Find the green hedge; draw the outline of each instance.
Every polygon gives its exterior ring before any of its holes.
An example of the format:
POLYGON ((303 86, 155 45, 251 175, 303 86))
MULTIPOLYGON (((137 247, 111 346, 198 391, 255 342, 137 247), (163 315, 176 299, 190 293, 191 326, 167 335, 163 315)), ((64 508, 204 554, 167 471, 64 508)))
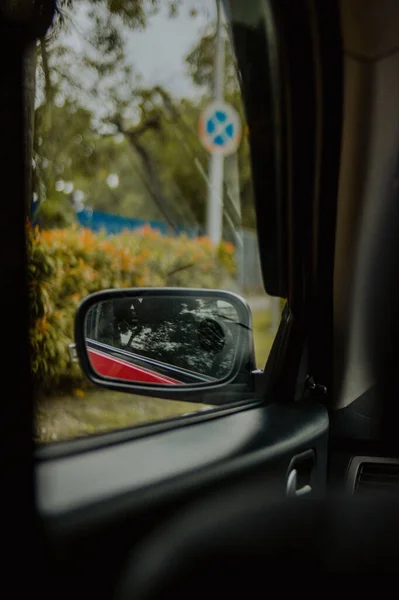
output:
POLYGON ((230 243, 223 243, 216 249, 207 238, 190 239, 186 236, 166 237, 147 227, 135 232, 126 232, 111 237, 76 227, 44 231, 28 226, 29 278, 31 313, 31 328, 30 335, 32 359, 32 370, 36 388, 47 393, 55 393, 61 389, 66 390, 83 384, 84 379, 78 365, 70 362, 67 345, 73 341, 73 324, 76 307, 85 296, 99 290, 111 288, 161 286, 222 288, 224 278, 235 273, 234 248, 230 243))

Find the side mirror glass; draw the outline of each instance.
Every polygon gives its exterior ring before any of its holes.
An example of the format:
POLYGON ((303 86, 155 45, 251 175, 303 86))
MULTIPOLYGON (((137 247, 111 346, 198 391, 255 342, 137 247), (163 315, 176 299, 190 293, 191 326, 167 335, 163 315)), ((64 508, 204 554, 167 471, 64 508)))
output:
POLYGON ((90 378, 98 383, 123 383, 125 388, 142 394, 142 389, 162 390, 173 389, 174 393, 193 388, 210 388, 234 382, 250 383, 252 372, 255 368, 251 313, 245 301, 236 295, 221 291, 181 289, 162 289, 113 290, 92 295, 84 301, 78 311, 76 326, 77 351, 83 369, 90 378))

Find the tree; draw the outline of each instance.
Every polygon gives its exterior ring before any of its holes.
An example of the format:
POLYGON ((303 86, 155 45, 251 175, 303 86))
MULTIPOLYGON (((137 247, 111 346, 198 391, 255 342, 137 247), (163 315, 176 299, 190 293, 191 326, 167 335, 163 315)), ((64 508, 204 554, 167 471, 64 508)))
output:
POLYGON ((157 168, 159 187, 163 189, 163 194, 168 200, 168 205, 173 212, 176 220, 194 225, 202 224, 204 220, 204 199, 206 195, 206 182, 203 174, 207 158, 206 153, 199 141, 196 130, 201 107, 185 99, 179 101, 175 100, 161 88, 155 87, 151 92, 145 103, 148 108, 142 107, 142 119, 143 125, 139 124, 138 129, 144 128, 146 123, 157 122, 157 128, 147 128, 143 136, 143 143, 157 168))
MULTIPOLYGON (((188 54, 185 60, 194 83, 198 86, 206 88, 209 93, 213 88, 213 81, 215 54, 216 38, 216 23, 211 23, 206 29, 198 42, 188 54)), ((230 95, 239 90, 236 65, 231 43, 226 31, 224 37, 224 54, 225 58, 224 73, 224 90, 225 94, 230 95)))
MULTIPOLYGON (((52 31, 46 40, 41 40, 37 48, 37 101, 34 149, 34 190, 40 202, 42 223, 60 226, 70 224, 75 214, 71 199, 72 188, 93 209, 115 212, 124 216, 165 220, 173 230, 182 225, 193 229, 204 228, 207 192, 208 155, 198 139, 197 126, 200 113, 210 98, 214 31, 208 28, 188 55, 186 60, 193 82, 203 90, 198 101, 172 97, 160 86, 145 88, 131 65, 126 63, 125 32, 144 28, 151 17, 161 7, 161 2, 154 0, 65 0, 59 3, 58 17, 52 31), (72 31, 78 32, 81 47, 73 49, 66 41, 72 31), (84 27, 77 24, 75 15, 84 12, 84 27), (110 185, 110 174, 117 185, 110 185)), ((238 152, 243 219, 245 225, 252 226, 254 221, 248 145, 245 136, 238 152)), ((233 55, 230 44, 226 41, 225 97, 244 117, 233 55)), ((226 190, 225 205, 230 221, 239 224, 226 190)), ((170 16, 175 16, 179 2, 168 2, 170 16)))
MULTIPOLYGON (((174 227, 181 221, 196 226, 196 216, 191 209, 183 209, 175 197, 184 197, 175 181, 172 199, 169 195, 175 167, 166 163, 158 147, 164 149, 168 124, 165 115, 165 105, 160 106, 155 97, 166 100, 166 94, 159 88, 147 90, 140 87, 138 78, 125 60, 125 31, 145 28, 148 20, 161 6, 161 2, 154 0, 86 0, 65 0, 59 3, 58 16, 52 32, 46 40, 41 40, 38 49, 38 101, 35 152, 35 191, 40 201, 47 200, 45 208, 58 202, 65 206, 65 197, 54 192, 55 181, 50 181, 48 174, 52 171, 59 177, 61 168, 65 169, 65 160, 70 162, 70 169, 82 192, 90 191, 90 205, 95 208, 104 208, 110 200, 114 208, 128 216, 161 217, 174 227), (129 194, 125 184, 126 196, 109 188, 106 183, 107 173, 100 165, 102 156, 109 165, 111 159, 126 175, 128 168, 123 152, 131 158, 135 182, 129 181, 129 194), (87 136, 91 137, 89 157, 77 154, 78 165, 66 158, 76 147, 62 141, 63 153, 52 152, 51 146, 57 145, 72 120, 77 123, 83 145, 87 136), (66 45, 65 38, 69 32, 79 30, 72 12, 72 6, 75 12, 86 9, 86 26, 84 31, 80 31, 81 47, 77 52, 66 45), (115 144, 109 140, 118 132, 124 134, 126 142, 115 144), (91 115, 84 124, 79 114, 80 109, 91 115), (152 206, 144 215, 143 208, 152 206), (139 124, 135 127, 131 125, 132 120, 139 124), (60 129, 60 118, 65 120, 60 129), (93 186, 98 193, 94 198, 93 186), (127 143, 131 150, 126 153, 127 143)), ((176 16, 179 2, 168 2, 170 17, 176 16)), ((79 134, 71 130, 66 137, 74 140, 79 134)), ((187 196, 193 197, 191 189, 187 196)))

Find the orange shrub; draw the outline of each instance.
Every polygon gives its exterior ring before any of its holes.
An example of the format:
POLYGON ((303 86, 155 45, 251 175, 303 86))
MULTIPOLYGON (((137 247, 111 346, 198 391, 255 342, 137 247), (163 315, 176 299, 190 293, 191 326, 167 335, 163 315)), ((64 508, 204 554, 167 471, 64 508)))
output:
POLYGON ((82 299, 92 293, 103 289, 129 287, 151 287, 155 286, 216 288, 221 286, 226 275, 235 273, 234 249, 229 243, 223 243, 216 249, 207 238, 190 239, 185 235, 174 237, 163 236, 148 227, 134 232, 126 231, 113 237, 76 227, 43 231, 28 226, 29 284, 31 307, 31 327, 30 334, 32 357, 32 369, 37 386, 46 391, 56 391, 60 386, 64 388, 81 384, 82 375, 78 365, 70 362, 67 346, 73 341, 73 325, 76 308, 82 299))

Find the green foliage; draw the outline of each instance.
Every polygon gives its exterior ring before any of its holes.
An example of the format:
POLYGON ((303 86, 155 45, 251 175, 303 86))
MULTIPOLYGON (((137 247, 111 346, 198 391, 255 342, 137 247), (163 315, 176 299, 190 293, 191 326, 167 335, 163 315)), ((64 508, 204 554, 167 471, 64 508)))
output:
POLYGON ((207 238, 190 239, 186 236, 171 237, 163 236, 147 226, 137 232, 127 232, 111 237, 75 227, 45 231, 28 227, 29 279, 31 314, 31 335, 32 369, 37 389, 54 392, 61 387, 67 389, 82 383, 82 374, 77 364, 69 362, 68 346, 73 340, 73 323, 76 309, 81 300, 89 294, 103 289, 145 286, 207 287, 220 287, 228 274, 234 273, 234 249, 229 243, 223 243, 216 249, 207 238))
POLYGON ((164 92, 162 103, 157 102, 154 96, 159 90, 155 87, 150 111, 143 112, 143 123, 156 116, 159 123, 158 131, 148 130, 143 134, 142 139, 156 166, 163 192, 169 208, 177 222, 192 225, 203 225, 205 221, 205 200, 207 196, 207 183, 204 176, 208 169, 208 154, 202 146, 198 137, 197 126, 202 104, 197 105, 185 99, 178 101, 172 98, 164 92))
POLYGON ((70 226, 77 223, 76 213, 66 197, 57 193, 54 197, 44 201, 43 202, 38 209, 36 217, 41 226, 46 229, 55 228, 62 228, 70 226))
POLYGON ((61 107, 54 104, 44 104, 38 107, 35 114, 35 127, 36 133, 34 143, 34 189, 38 196, 39 201, 61 199, 56 192, 56 184, 58 180, 72 182, 82 177, 94 177, 101 160, 96 151, 96 143, 99 137, 94 134, 91 124, 92 115, 89 111, 80 107, 75 102, 66 100, 61 107))
MULTIPOLYGON (((210 93, 214 85, 213 84, 216 36, 216 25, 214 22, 206 31, 187 56, 185 60, 194 83, 199 86, 205 86, 210 93)), ((224 89, 226 94, 232 94, 238 90, 238 82, 235 58, 232 51, 232 46, 226 34, 225 36, 224 51, 224 89)))
MULTIPOLYGON (((126 35, 145 28, 153 14, 166 7, 160 0, 65 0, 59 2, 59 19, 47 39, 40 42, 37 48, 37 90, 35 128, 33 189, 41 203, 41 222, 47 227, 67 226, 74 220, 70 210, 72 205, 70 192, 58 191, 57 182, 68 182, 84 196, 85 206, 130 217, 167 220, 171 224, 202 228, 205 223, 208 163, 209 157, 199 141, 197 130, 200 112, 210 99, 214 56, 215 24, 211 22, 186 58, 189 75, 198 87, 198 100, 175 98, 160 86, 146 88, 141 85, 140 78, 126 57, 126 35), (107 179, 109 174, 116 174, 120 182, 116 188, 109 187, 107 179), (68 35, 79 38, 79 46, 68 44, 68 35)), ((233 215, 226 189, 224 196, 225 209, 235 226, 254 227, 254 218, 248 145, 245 135, 238 154, 240 196, 242 207, 242 222, 233 215)), ((226 35, 225 72, 225 98, 236 106, 245 122, 233 53, 226 35)), ((180 1, 166 3, 171 19, 183 9, 180 1)), ((189 12, 195 18, 196 10, 189 12)))

